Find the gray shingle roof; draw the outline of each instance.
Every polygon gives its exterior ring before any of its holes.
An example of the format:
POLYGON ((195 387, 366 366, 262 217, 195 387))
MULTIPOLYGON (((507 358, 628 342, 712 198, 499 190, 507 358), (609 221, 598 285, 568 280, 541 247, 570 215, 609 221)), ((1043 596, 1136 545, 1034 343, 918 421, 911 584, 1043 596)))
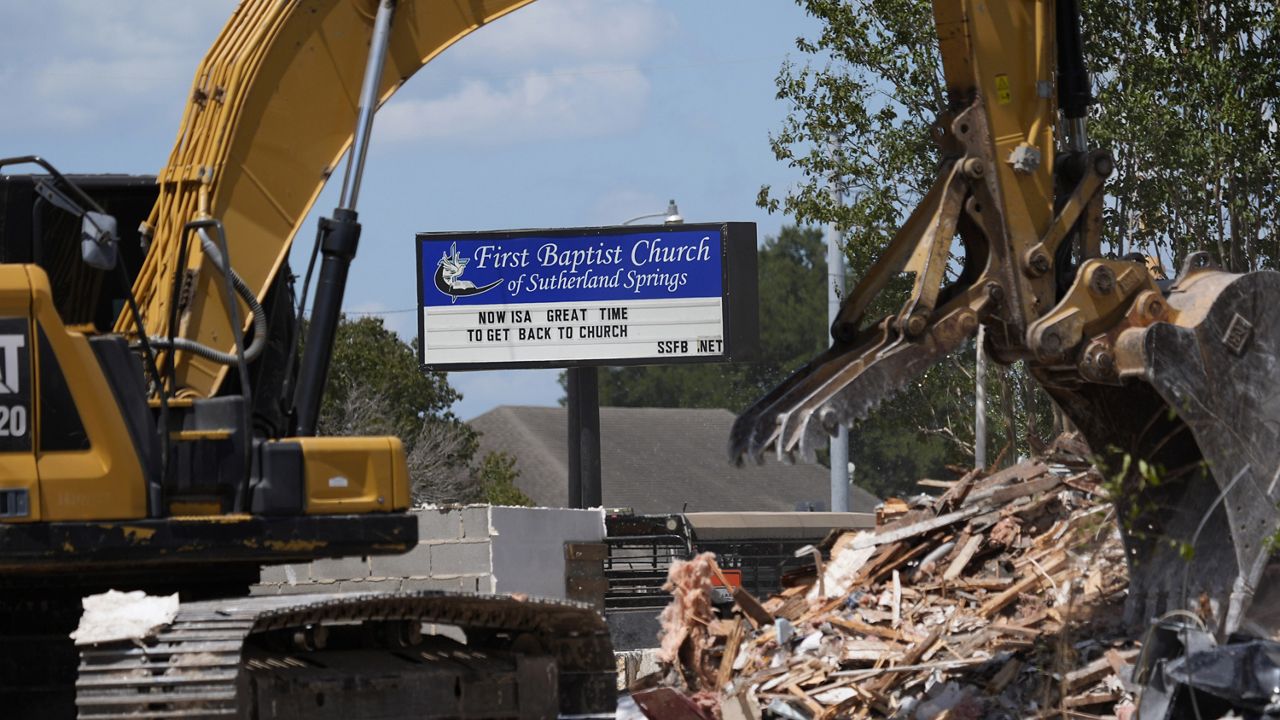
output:
MULTIPOLYGON (((727 442, 734 415, 724 409, 693 409, 601 407, 600 411, 603 496, 605 507, 627 507, 639 513, 714 511, 791 511, 804 501, 829 502, 829 472, 820 465, 785 465, 769 458, 764 465, 736 468, 727 461, 727 442)), ((560 407, 499 406, 468 423, 480 433, 480 452, 503 451, 517 458, 518 486, 538 505, 564 506, 567 496, 567 412, 560 407)), ((852 511, 868 512, 880 501, 866 491, 855 486, 851 493, 852 511)))

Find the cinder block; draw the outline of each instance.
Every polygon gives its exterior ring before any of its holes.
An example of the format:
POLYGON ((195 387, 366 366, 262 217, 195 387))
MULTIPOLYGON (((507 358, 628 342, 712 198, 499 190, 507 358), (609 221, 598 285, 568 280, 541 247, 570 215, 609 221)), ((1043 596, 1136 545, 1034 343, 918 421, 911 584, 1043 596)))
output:
POLYGON ((489 506, 464 507, 461 511, 464 538, 473 540, 488 539, 490 534, 489 506))
POLYGON ((345 581, 340 583, 338 591, 343 593, 358 592, 398 592, 401 588, 401 579, 373 579, 358 581, 345 581))
POLYGON ((332 592, 338 584, 332 580, 326 583, 304 582, 300 582, 294 585, 286 584, 279 586, 279 594, 284 595, 303 594, 319 592, 332 592))
POLYGON ((250 596, 271 595, 279 594, 280 588, 279 584, 258 584, 250 586, 250 596))
POLYGON ((426 544, 420 544, 408 553, 390 556, 374 556, 370 558, 371 566, 370 576, 374 578, 402 578, 414 576, 427 576, 431 575, 430 566, 430 546, 426 544))
POLYGON ((289 578, 285 571, 286 565, 267 565, 261 567, 260 574, 260 583, 279 583, 288 582, 289 578))
POLYGON ((370 574, 370 565, 367 557, 344 557, 335 559, 329 558, 316 560, 311 565, 311 577, 317 581, 359 579, 367 578, 370 574))
POLYGON ((443 540, 459 539, 463 536, 461 512, 457 509, 445 510, 426 508, 417 511, 420 541, 443 540))
POLYGON ((402 581, 401 591, 405 592, 424 591, 459 592, 469 592, 474 593, 474 580, 470 578, 450 577, 452 578, 408 578, 402 581), (467 581, 471 581, 469 585, 467 581))
POLYGON ((470 542, 464 541, 456 543, 443 543, 430 546, 431 558, 431 573, 432 577, 470 575, 475 576, 491 573, 490 546, 488 542, 470 542))

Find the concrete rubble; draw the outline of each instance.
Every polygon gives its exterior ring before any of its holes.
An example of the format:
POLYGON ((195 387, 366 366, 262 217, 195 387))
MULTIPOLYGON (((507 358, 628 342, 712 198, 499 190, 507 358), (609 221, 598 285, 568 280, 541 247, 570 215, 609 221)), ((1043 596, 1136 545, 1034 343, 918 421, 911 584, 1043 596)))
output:
POLYGON ((827 538, 819 581, 817 569, 762 603, 738 589, 733 614, 717 617, 697 595, 707 592, 717 567, 709 554, 672 568, 669 585, 676 599, 663 617, 663 670, 631 685, 634 701, 650 719, 875 718, 922 720, 997 718, 1125 718, 1133 716, 1133 686, 1128 679, 1139 650, 1120 624, 1128 576, 1113 507, 1103 498, 1102 479, 1089 465, 1081 442, 1064 436, 1042 456, 990 474, 972 472, 955 481, 921 483, 944 491, 937 495, 886 504, 878 528, 827 538))

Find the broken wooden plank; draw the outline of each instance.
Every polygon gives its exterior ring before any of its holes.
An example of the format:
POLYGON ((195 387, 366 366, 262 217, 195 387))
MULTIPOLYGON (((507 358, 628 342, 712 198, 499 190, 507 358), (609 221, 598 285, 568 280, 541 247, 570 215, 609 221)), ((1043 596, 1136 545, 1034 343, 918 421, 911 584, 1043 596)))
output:
MULTIPOLYGON (((1009 588, 989 600, 979 609, 978 614, 982 617, 989 619, 999 612, 1015 599, 1020 594, 1047 580, 1038 569, 1033 568, 1031 572, 1025 573, 1024 577, 1009 588)), ((1062 568, 1067 562, 1067 557, 1065 553, 1060 553, 1047 560, 1041 566, 1045 574, 1051 574, 1062 568)))
POLYGON ((967 473, 952 487, 945 492, 933 505, 934 513, 939 513, 953 510, 961 506, 972 489, 976 480, 981 474, 983 470, 975 469, 967 473))
POLYGON ((977 534, 970 537, 943 574, 943 579, 949 581, 954 580, 959 577, 962 572, 981 546, 985 536, 977 534))
POLYGON ((985 511, 989 508, 985 505, 977 504, 924 521, 915 523, 883 533, 859 538, 849 545, 853 549, 858 549, 906 540, 956 523, 985 511))
MULTIPOLYGON (((1064 678, 1065 691, 1070 693, 1080 688, 1091 685, 1115 672, 1112 666, 1113 659, 1106 654, 1081 668, 1068 672, 1064 678)), ((1113 651, 1116 659, 1126 662, 1136 657, 1138 653, 1137 648, 1126 651, 1113 651)))
POLYGON ((739 586, 733 588, 732 598, 736 606, 741 609, 744 614, 757 628, 774 623, 774 618, 750 592, 739 586))
POLYGON ((862 635, 867 635, 897 642, 910 642, 913 638, 907 636, 897 630, 870 625, 851 618, 833 616, 827 619, 834 626, 862 635))
POLYGON ((1107 691, 1073 696, 1065 698, 1062 702, 1062 707, 1071 708, 1083 707, 1108 703, 1114 703, 1124 697, 1124 693, 1117 691, 1107 691))
POLYGON ((993 694, 999 695, 1017 676, 1023 667, 1022 662, 1015 658, 1006 661, 999 671, 994 675, 988 683, 988 690, 993 694))
POLYGON ((717 677, 716 690, 722 689, 728 685, 732 677, 734 663, 746 633, 747 621, 739 618, 734 624, 726 640, 717 677))
POLYGON ((816 716, 822 714, 826 708, 814 700, 794 683, 785 687, 787 692, 798 699, 816 716))

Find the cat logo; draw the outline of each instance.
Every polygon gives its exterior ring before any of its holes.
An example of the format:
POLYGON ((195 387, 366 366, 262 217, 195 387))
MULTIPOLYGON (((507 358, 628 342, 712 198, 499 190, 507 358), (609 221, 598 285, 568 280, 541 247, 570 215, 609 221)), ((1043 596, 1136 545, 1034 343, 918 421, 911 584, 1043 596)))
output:
POLYGON ((470 262, 470 258, 463 258, 459 256, 455 242, 451 246, 449 253, 443 254, 438 264, 434 279, 435 287, 441 292, 452 297, 454 303, 458 297, 462 297, 480 294, 492 289, 503 282, 501 278, 481 287, 476 287, 474 283, 460 279, 466 265, 470 262))
POLYGON ((21 350, 25 345, 25 336, 17 334, 5 334, 0 336, 0 395, 9 394, 17 394, 22 392, 20 370, 21 350))

